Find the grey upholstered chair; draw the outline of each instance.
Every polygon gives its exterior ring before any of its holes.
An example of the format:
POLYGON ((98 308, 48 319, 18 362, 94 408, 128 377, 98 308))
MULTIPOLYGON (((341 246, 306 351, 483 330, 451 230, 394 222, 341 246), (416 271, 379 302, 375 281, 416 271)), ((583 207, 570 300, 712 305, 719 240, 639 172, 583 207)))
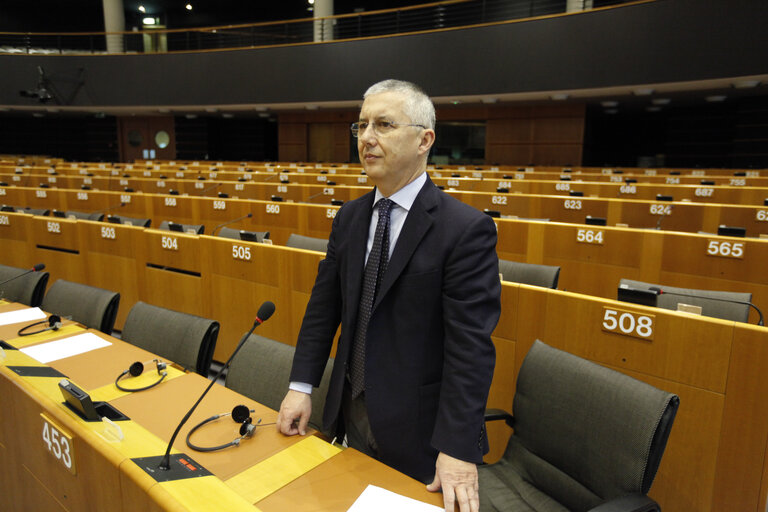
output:
POLYGON ((752 297, 752 293, 743 293, 720 291, 701 290, 689 288, 681 288, 649 283, 627 279, 621 279, 618 285, 638 290, 659 290, 663 291, 656 299, 656 306, 664 309, 677 310, 677 303, 683 303, 702 307, 702 315, 722 319, 741 322, 748 322, 749 310, 752 297))
POLYGON ((68 218, 73 217, 77 219, 85 220, 102 221, 104 218, 104 212, 98 212, 88 213, 70 210, 65 211, 65 217, 68 218))
POLYGON ((17 208, 17 212, 22 213, 26 213, 34 215, 43 216, 50 216, 50 209, 40 208, 35 208, 25 207, 23 208, 17 208))
POLYGON ((499 272, 502 276, 502 280, 549 288, 556 289, 559 277, 560 267, 536 264, 525 263, 499 259, 499 272))
POLYGON ((107 217, 107 221, 111 223, 129 225, 147 228, 151 226, 151 219, 147 218, 136 218, 118 215, 111 215, 107 217))
MULTIPOLYGON (((0 299, 25 304, 32 307, 39 307, 42 303, 49 277, 49 272, 38 271, 29 273, 0 286, 0 299)), ((0 265, 0 283, 20 275, 28 271, 28 269, 22 269, 10 266, 0 265)))
MULTIPOLYGON (((290 372, 295 350, 292 346, 257 335, 251 334, 234 358, 227 373, 225 386, 253 399, 274 410, 279 410, 280 405, 288 390, 290 372)), ((319 387, 313 390, 311 397, 312 401, 312 412, 309 423, 312 428, 322 431, 322 416, 334 360, 329 359, 319 387)))
POLYGON ((122 339, 174 362, 189 370, 207 377, 219 332, 220 325, 217 321, 148 304, 138 301, 130 310, 122 331, 122 339))
POLYGON ((49 289, 44 298, 41 307, 46 311, 63 317, 68 316, 73 320, 91 328, 99 330, 107 334, 111 334, 113 329, 119 305, 120 294, 112 291, 68 281, 58 279, 49 289))
POLYGON ((328 240, 320 238, 310 237, 293 233, 290 235, 286 245, 289 247, 311 250, 326 253, 327 249, 328 240))
POLYGON ((657 503, 647 496, 661 460, 679 403, 678 397, 618 372, 549 346, 537 340, 527 355, 519 372, 513 406, 514 416, 491 410, 486 419, 505 419, 515 430, 499 463, 479 466, 481 511, 548 512, 622 511, 647 512, 659 510, 657 503))
POLYGON ((221 227, 217 236, 231 239, 251 241, 262 243, 264 239, 269 239, 270 233, 269 231, 259 232, 246 231, 225 227, 221 227))
MULTIPOLYGON (((189 233, 200 234, 204 234, 204 225, 200 224, 184 224, 172 223, 180 227, 180 232, 189 233)), ((172 222, 168 221, 163 221, 157 229, 172 231, 171 226, 172 222)))

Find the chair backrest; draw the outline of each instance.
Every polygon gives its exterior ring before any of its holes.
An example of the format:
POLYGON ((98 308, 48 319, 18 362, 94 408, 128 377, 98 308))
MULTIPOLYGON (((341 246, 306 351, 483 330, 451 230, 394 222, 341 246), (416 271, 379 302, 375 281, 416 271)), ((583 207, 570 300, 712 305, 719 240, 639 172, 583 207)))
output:
POLYGON ((46 311, 63 317, 67 316, 76 321, 90 328, 96 329, 111 335, 119 307, 120 293, 60 279, 53 283, 43 299, 41 307, 46 311))
POLYGON ((88 213, 70 210, 65 212, 65 217, 68 218, 73 217, 77 219, 87 220, 102 221, 104 217, 104 212, 96 212, 88 213))
POLYGON ((246 231, 225 227, 221 227, 218 233, 218 236, 231 239, 254 241, 262 243, 265 238, 269 238, 271 232, 267 231, 261 232, 246 231), (256 240, 248 240, 252 236, 256 240), (240 236, 242 232, 245 236, 240 236))
POLYGON ((289 237, 286 244, 289 247, 297 248, 316 251, 326 253, 327 249, 328 240, 320 238, 310 237, 293 233, 289 237))
POLYGON ((549 288, 556 289, 559 277, 560 267, 536 264, 525 263, 499 259, 499 272, 502 276, 502 280, 549 288))
MULTIPOLYGON (((185 233, 204 234, 204 225, 200 224, 176 224, 177 226, 181 226, 181 231, 185 233)), ((171 231, 171 226, 170 228, 171 222, 169 221, 162 221, 158 229, 162 230, 166 230, 171 231)))
POLYGON ((116 215, 111 215, 107 218, 108 222, 135 226, 149 228, 151 224, 151 219, 147 218, 136 218, 124 216, 116 215))
POLYGON ((122 339, 181 365, 186 369, 207 377, 219 332, 219 323, 216 321, 140 302, 137 302, 130 310, 122 331, 122 339))
MULTIPOLYGON (((225 383, 227 387, 247 396, 272 409, 278 410, 288 390, 289 378, 295 350, 292 346, 257 335, 251 334, 234 358, 228 371, 225 383)), ((333 359, 329 359, 319 387, 313 390, 311 397, 312 401, 312 413, 310 419, 310 426, 321 431, 323 410, 333 367, 333 359)))
POLYGON ((570 510, 586 510, 604 501, 632 493, 647 493, 653 481, 664 450, 679 403, 679 397, 618 372, 549 346, 537 340, 525 358, 518 375, 514 404, 514 432, 504 457, 517 465, 527 465, 526 472, 532 484, 570 510))
MULTIPOLYGON (((25 304, 32 307, 39 307, 42 303, 49 277, 49 272, 37 271, 39 272, 32 272, 0 286, 0 299, 25 304)), ((27 272, 27 269, 22 269, 10 266, 0 265, 0 282, 2 282, 27 272)))
POLYGON ((619 286, 625 285, 632 289, 648 290, 652 288, 661 289, 664 293, 658 295, 656 302, 657 307, 672 310, 677 310, 677 303, 683 303, 702 307, 702 315, 722 319, 743 322, 748 322, 750 305, 745 304, 751 302, 752 293, 744 293, 721 291, 701 290, 689 288, 681 288, 626 279, 621 279, 619 286))
POLYGON ((50 210, 43 208, 32 208, 26 207, 24 208, 17 209, 18 212, 41 216, 50 216, 50 210))

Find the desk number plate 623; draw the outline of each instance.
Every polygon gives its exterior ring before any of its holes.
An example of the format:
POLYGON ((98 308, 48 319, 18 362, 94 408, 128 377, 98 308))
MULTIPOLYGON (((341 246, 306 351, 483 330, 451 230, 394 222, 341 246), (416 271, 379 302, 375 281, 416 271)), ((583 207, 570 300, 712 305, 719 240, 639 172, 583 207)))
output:
POLYGON ((41 413, 42 423, 42 438, 44 447, 72 474, 76 474, 75 461, 74 445, 72 436, 65 431, 43 413, 41 413))

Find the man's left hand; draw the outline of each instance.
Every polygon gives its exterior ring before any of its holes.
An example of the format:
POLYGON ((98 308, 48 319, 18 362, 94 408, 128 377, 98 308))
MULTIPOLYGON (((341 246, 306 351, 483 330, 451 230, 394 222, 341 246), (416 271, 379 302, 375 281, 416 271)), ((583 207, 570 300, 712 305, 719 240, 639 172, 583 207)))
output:
POLYGON ((436 492, 442 488, 445 512, 454 512, 455 503, 458 503, 460 512, 479 512, 479 489, 477 468, 475 464, 457 459, 441 452, 438 456, 436 464, 436 473, 433 482, 427 485, 427 491, 436 492))

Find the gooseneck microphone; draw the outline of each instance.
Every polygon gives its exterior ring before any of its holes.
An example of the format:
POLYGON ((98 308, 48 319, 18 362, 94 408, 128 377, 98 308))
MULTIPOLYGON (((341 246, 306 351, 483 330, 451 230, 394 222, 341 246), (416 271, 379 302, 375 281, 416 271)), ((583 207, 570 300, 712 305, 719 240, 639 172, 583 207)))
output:
POLYGON ((760 309, 752 303, 747 301, 742 301, 717 297, 709 297, 705 296, 689 295, 666 291, 658 287, 654 286, 649 288, 649 290, 658 294, 659 295, 666 294, 686 298, 696 298, 731 303, 745 305, 747 305, 755 309, 759 316, 759 319, 757 325, 764 326, 764 318, 760 309))
POLYGON ((250 218, 254 215, 250 212, 248 214, 226 222, 216 226, 211 233, 211 236, 215 236, 217 231, 221 228, 226 226, 237 222, 246 218, 250 218))
POLYGON ((259 308, 254 322, 249 331, 242 337, 233 353, 219 371, 192 407, 183 418, 175 430, 170 440, 165 453, 159 465, 159 469, 167 471, 171 469, 170 462, 170 452, 174 442, 181 429, 208 392, 222 374, 229 366, 232 360, 244 344, 253 331, 260 325, 271 317, 275 311, 275 304, 270 301, 265 301, 259 308))
POLYGON ((41 270, 45 269, 45 264, 41 263, 36 264, 30 269, 24 272, 6 280, 2 282, 0 282, 0 286, 7 284, 7 283, 24 276, 33 272, 41 271, 41 270))

